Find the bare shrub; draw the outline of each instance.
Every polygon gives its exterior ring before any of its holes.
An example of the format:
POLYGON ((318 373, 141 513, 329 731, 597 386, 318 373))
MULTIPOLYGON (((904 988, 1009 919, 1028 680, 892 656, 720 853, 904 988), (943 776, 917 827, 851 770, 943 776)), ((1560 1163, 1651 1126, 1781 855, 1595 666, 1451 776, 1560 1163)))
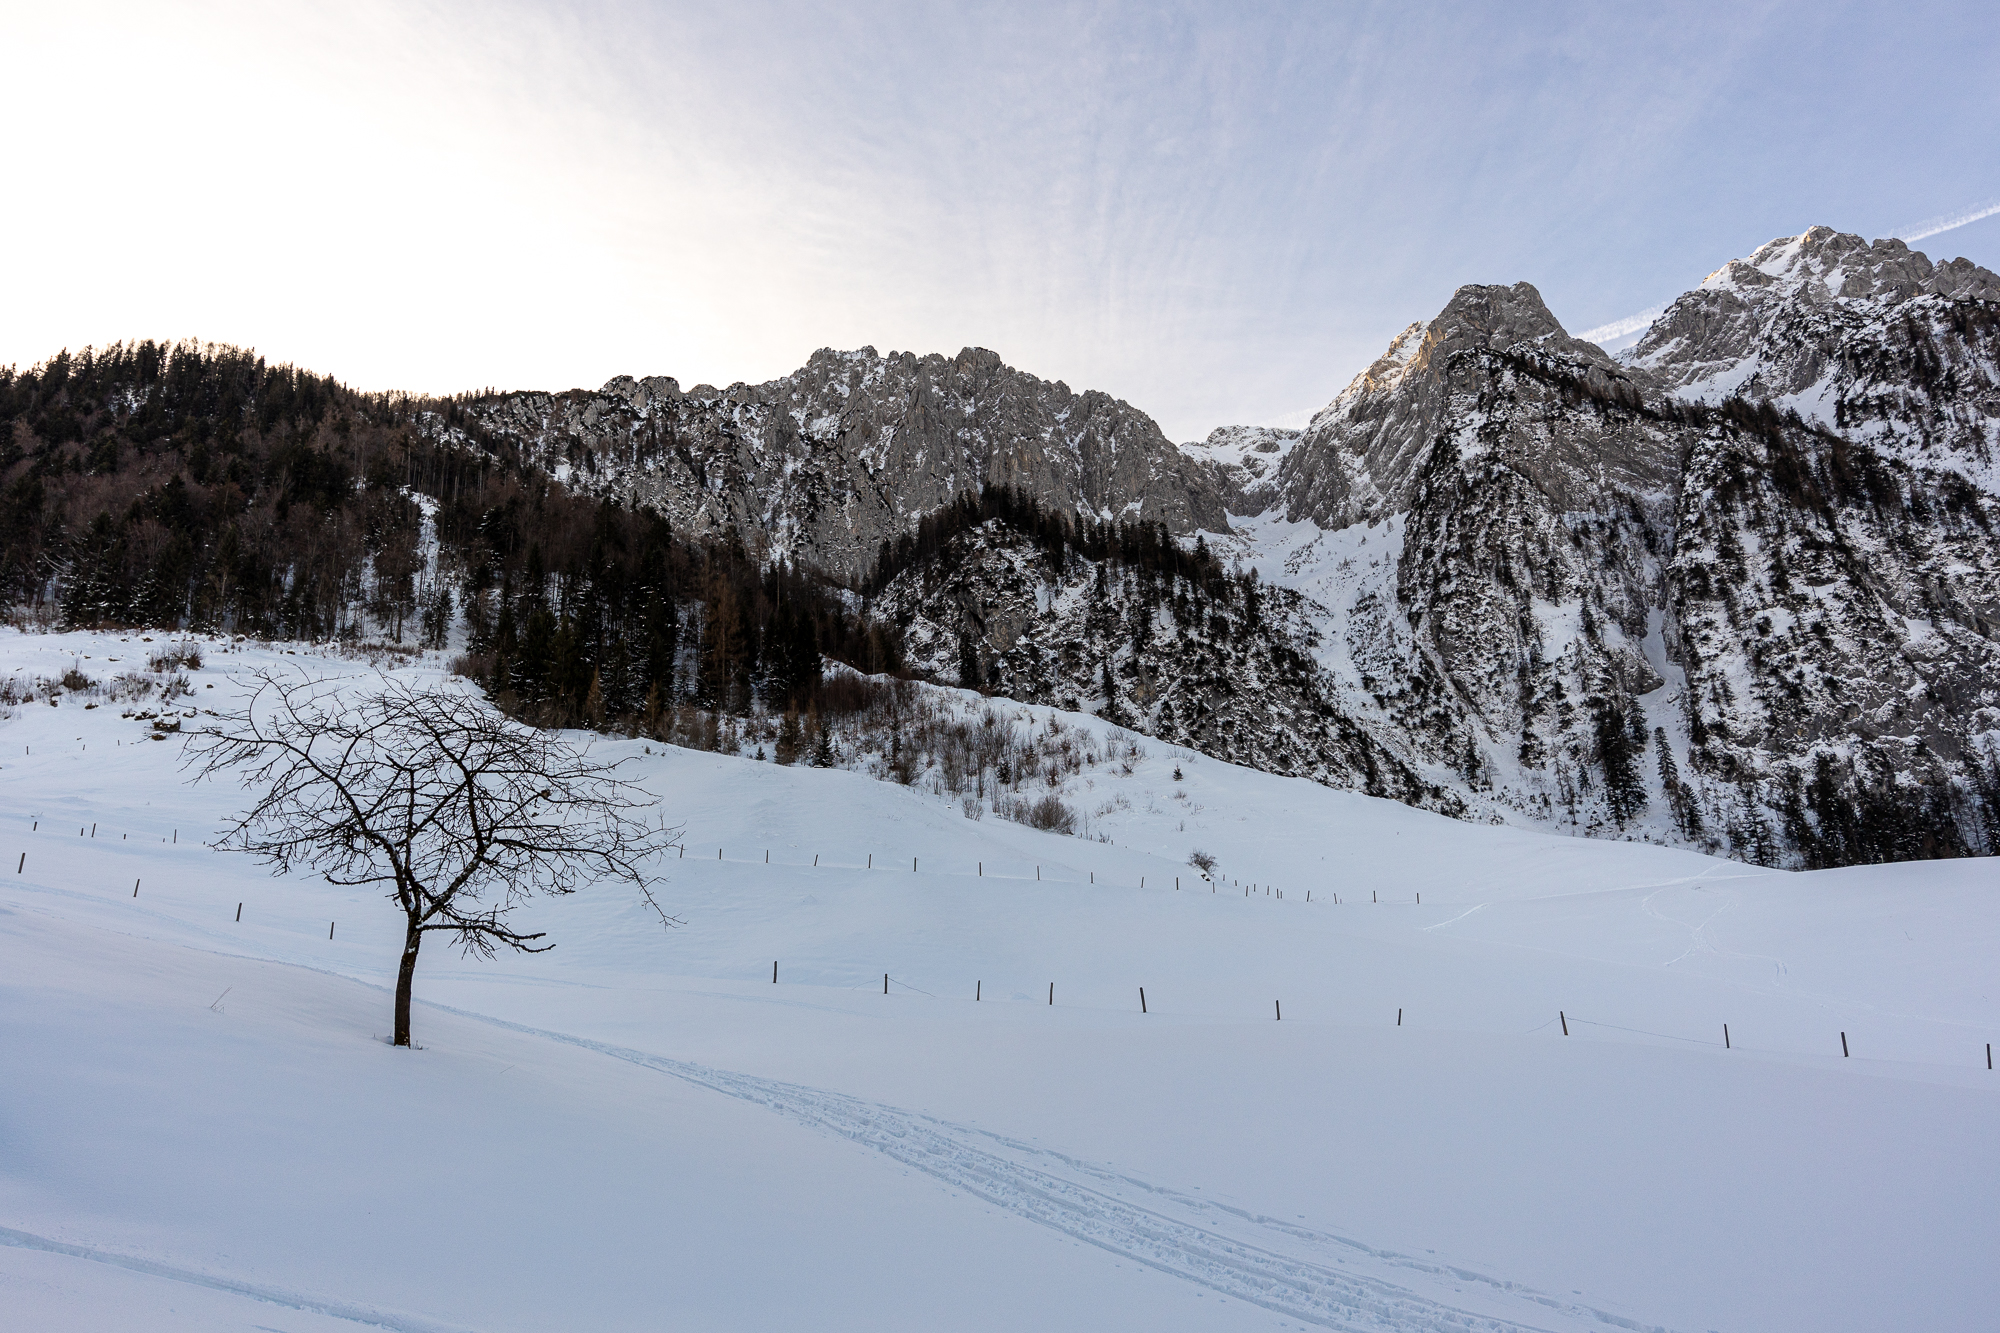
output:
POLYGON ((156 682, 149 677, 138 673, 122 673, 111 680, 104 689, 108 701, 116 703, 132 702, 145 697, 156 687, 156 682))
POLYGON ((491 679, 495 664, 493 655, 489 653, 481 654, 465 653, 453 657, 447 666, 451 674, 478 681, 491 679))
POLYGON ((147 668, 155 674, 165 674, 183 669, 198 670, 202 665, 202 656, 198 646, 190 642, 182 642, 157 651, 150 655, 147 668))
POLYGON ((1019 797, 1007 797, 996 803, 996 812, 1005 818, 1042 830, 1070 835, 1076 832, 1076 814, 1053 793, 1034 799, 1019 797))
POLYGON ((1205 878, 1212 878, 1218 862, 1217 858, 1213 854, 1197 848, 1191 851, 1187 863, 1200 871, 1205 878))

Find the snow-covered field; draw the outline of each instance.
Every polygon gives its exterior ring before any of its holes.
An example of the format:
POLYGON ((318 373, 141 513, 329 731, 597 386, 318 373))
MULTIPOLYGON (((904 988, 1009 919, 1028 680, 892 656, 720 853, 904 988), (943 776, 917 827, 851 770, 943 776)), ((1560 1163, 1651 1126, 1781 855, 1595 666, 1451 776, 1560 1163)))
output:
MULTIPOLYGON (((1990 861, 1781 874, 1661 848, 1476 826, 1148 745, 1129 775, 1103 763, 1085 774, 1094 841, 1041 833, 870 778, 610 740, 686 833, 662 900, 688 924, 671 934, 615 888, 542 903, 523 915, 556 951, 479 963, 432 944, 417 973, 416 1052, 384 1045, 400 920, 387 902, 204 848, 242 792, 180 781, 178 739, 75 693, 0 723, 0 1051, 0 1325, 8 1329, 1299 1329, 1974 1329, 2000 1325, 2000 1074, 1987 1071, 1986 1042, 2000 1040, 2000 917, 1990 861), (1213 890, 1185 864, 1194 846, 1220 858, 1213 890)), ((128 671, 166 640, 0 632, 0 680, 128 671)), ((181 708, 226 709, 251 668, 367 671, 341 658, 208 643, 181 708)))

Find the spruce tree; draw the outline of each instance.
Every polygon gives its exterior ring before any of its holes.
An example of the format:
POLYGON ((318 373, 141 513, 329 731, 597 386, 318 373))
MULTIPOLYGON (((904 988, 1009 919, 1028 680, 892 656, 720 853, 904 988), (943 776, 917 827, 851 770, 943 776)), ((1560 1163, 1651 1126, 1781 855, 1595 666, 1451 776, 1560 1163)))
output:
POLYGON ((787 708, 775 743, 774 756, 778 764, 788 766, 794 764, 799 756, 801 745, 801 730, 799 717, 795 708, 787 708))

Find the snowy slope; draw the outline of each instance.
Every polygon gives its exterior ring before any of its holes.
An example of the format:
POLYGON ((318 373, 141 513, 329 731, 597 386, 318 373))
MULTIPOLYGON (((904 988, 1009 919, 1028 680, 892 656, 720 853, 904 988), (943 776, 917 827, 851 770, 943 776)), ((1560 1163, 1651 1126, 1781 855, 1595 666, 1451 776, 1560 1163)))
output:
MULTIPOLYGON (((72 692, 0 722, 0 851, 26 862, 0 895, 0 1014, 14 1077, 0 1082, 0 1306, 34 1328, 1217 1328, 1845 1329, 1978 1326, 1993 1306, 1994 1082, 1982 1053, 2000 1023, 1991 965, 2000 919, 1977 861, 1782 875, 1669 849, 1482 827, 1162 748, 1085 775, 1098 842, 1047 835, 870 778, 611 740, 686 831, 665 899, 689 924, 670 935, 614 890, 536 906, 555 952, 480 964, 434 949, 418 970, 417 1052, 382 1045, 399 923, 384 902, 302 877, 282 882, 198 844, 241 795, 177 780, 174 739, 72 692), (1220 883, 1202 885, 1184 862, 1195 845, 1220 857, 1220 883)), ((25 636, 0 634, 0 679, 112 674, 155 646, 103 635, 25 636)), ((273 664, 358 675, 366 666, 330 656, 210 644, 185 706, 222 708, 243 670, 273 664)))

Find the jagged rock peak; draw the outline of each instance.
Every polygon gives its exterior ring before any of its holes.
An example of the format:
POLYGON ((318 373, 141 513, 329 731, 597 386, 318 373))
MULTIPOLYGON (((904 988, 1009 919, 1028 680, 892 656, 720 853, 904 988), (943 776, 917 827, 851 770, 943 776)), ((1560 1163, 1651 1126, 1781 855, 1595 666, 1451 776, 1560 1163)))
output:
POLYGON ((1531 283, 1521 282, 1508 286, 1471 284, 1458 288, 1442 311, 1432 321, 1412 323, 1393 338, 1384 354, 1359 375, 1325 408, 1316 414, 1306 433, 1317 432, 1336 419, 1365 414, 1368 404, 1402 390, 1406 382, 1427 372, 1440 355, 1476 346, 1504 350, 1525 342, 1548 343, 1552 349, 1594 364, 1612 365, 1610 358, 1594 345, 1570 337, 1531 283))
POLYGON ((1392 340, 1387 351, 1314 418, 1284 462, 1274 498, 1281 499, 1292 522, 1308 518, 1329 529, 1379 519, 1408 507, 1410 488, 1433 444, 1464 414, 1452 406, 1453 395, 1469 390, 1486 371, 1465 362, 1463 354, 1484 351, 1512 352, 1530 345, 1540 357, 1564 363, 1575 376, 1607 383, 1632 376, 1595 345, 1571 337, 1551 313, 1534 285, 1523 282, 1510 285, 1469 285, 1459 288, 1435 319, 1410 325, 1392 340))
POLYGON ((1718 380, 1716 391, 1735 391, 1749 373, 1731 382, 1725 372, 1745 363, 1785 310, 1792 311, 1789 323, 1838 311, 1847 316, 1845 333, 1859 320, 1923 297, 2000 301, 2000 276, 1961 257, 1939 265, 1895 238, 1866 242, 1860 236, 1817 225, 1799 235, 1770 241, 1745 259, 1732 260, 1671 304, 1621 360, 1657 371, 1678 386, 1718 380))
POLYGON ((1816 225, 1797 236, 1774 239, 1745 259, 1731 261, 1705 279, 1699 290, 1732 290, 1748 296, 1804 294, 1808 299, 1876 300, 1892 305, 1921 295, 1966 296, 2000 300, 2000 277, 1962 257, 1937 265, 1895 237, 1866 242, 1859 236, 1816 225))
POLYGON ((1766 401, 1921 466, 1949 469, 2000 496, 2000 276, 1961 258, 1939 265, 1895 239, 1867 243, 1857 236, 1815 226, 1798 236, 1772 241, 1744 260, 1732 261, 1672 304, 1622 359, 1658 377, 1682 397, 1715 402, 1731 396, 1766 401))

